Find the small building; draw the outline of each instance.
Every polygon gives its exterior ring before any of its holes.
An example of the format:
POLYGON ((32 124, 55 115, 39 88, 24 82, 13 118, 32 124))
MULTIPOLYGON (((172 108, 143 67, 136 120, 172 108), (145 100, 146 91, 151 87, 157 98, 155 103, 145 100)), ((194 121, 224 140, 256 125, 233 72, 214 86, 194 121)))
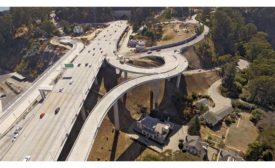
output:
POLYGON ((137 42, 135 49, 137 52, 141 52, 145 51, 146 47, 145 46, 145 42, 140 40, 140 41, 137 42))
POLYGON ((201 140, 199 136, 193 136, 187 135, 183 141, 183 150, 187 151, 187 152, 192 154, 194 155, 201 156, 199 157, 204 158, 206 155, 206 150, 203 146, 201 140))
POLYGON ((137 40, 132 39, 128 41, 127 45, 128 47, 132 47, 132 48, 136 47, 137 43, 137 40))
POLYGON ((74 26, 73 32, 76 34, 82 34, 84 31, 82 26, 78 25, 76 26, 74 26))
POLYGON ((39 19, 37 19, 36 18, 35 23, 39 25, 40 24, 43 22, 39 19))
POLYGON ((138 40, 132 39, 128 41, 127 46, 130 47, 134 48, 138 46, 142 46, 145 47, 145 42, 142 40, 138 40))
POLYGON ((214 113, 210 111, 205 113, 202 117, 208 126, 213 127, 219 123, 228 115, 233 111, 233 108, 228 106, 222 108, 216 113, 214 113))
POLYGON ((238 153, 228 151, 226 150, 221 149, 217 158, 217 161, 244 161, 244 159, 237 154, 238 153))
POLYGON ((207 106, 208 106, 209 101, 207 100, 209 99, 203 98, 201 99, 200 99, 194 102, 194 106, 198 107, 202 105, 207 106))
POLYGON ((20 82, 22 82, 26 81, 26 77, 25 77, 20 74, 16 72, 15 72, 11 74, 11 78, 12 78, 20 82))
POLYGON ((237 67, 236 67, 238 71, 242 71, 248 68, 250 64, 248 61, 241 59, 240 58, 237 64, 237 67))
POLYGON ((147 116, 145 117, 139 121, 137 121, 136 125, 135 130, 145 136, 163 145, 170 131, 171 127, 170 123, 166 122, 163 122, 156 118, 153 118, 149 116, 147 116))

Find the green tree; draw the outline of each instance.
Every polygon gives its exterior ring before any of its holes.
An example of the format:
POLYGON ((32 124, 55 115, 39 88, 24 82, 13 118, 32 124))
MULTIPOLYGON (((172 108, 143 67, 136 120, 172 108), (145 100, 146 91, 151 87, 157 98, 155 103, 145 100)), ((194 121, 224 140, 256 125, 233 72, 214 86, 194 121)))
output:
POLYGON ((271 49, 271 44, 267 41, 266 36, 267 38, 267 34, 262 32, 259 32, 254 36, 244 45, 246 54, 246 56, 249 60, 253 61, 256 57, 262 53, 269 52, 272 48, 271 49))
POLYGON ((208 42, 202 42, 202 43, 198 45, 195 49, 196 53, 200 58, 203 68, 211 68, 213 66, 213 62, 212 60, 213 54, 211 50, 210 45, 209 46, 208 42))
POLYGON ((250 95, 249 100, 257 103, 263 105, 269 105, 273 106, 275 102, 275 79, 274 77, 266 76, 258 76, 260 77, 256 77, 248 82, 248 90, 250 93, 250 95))
POLYGON ((236 66, 234 62, 233 63, 229 63, 225 65, 222 69, 222 77, 223 75, 222 84, 223 90, 227 96, 233 98, 237 98, 240 92, 240 88, 238 88, 237 84, 235 82, 236 70, 236 66))
POLYGON ((57 29, 56 28, 51 21, 44 21, 43 23, 42 21, 41 28, 44 32, 45 32, 47 36, 51 36, 55 34, 57 34, 57 29))
POLYGON ((238 48, 238 46, 241 41, 241 29, 244 25, 244 19, 238 11, 231 8, 218 8, 215 13, 212 22, 212 30, 213 40, 215 45, 215 49, 218 55, 222 55, 227 54, 235 55, 236 52, 238 48))
POLYGON ((261 120, 264 114, 264 111, 260 109, 254 109, 254 111, 253 109, 251 113, 252 115, 250 118, 251 121, 255 124, 257 124, 259 120, 261 120))
POLYGON ((188 126, 188 134, 193 135, 199 135, 200 137, 200 125, 201 127, 200 121, 198 117, 199 116, 194 116, 190 121, 188 124, 189 128, 188 126))

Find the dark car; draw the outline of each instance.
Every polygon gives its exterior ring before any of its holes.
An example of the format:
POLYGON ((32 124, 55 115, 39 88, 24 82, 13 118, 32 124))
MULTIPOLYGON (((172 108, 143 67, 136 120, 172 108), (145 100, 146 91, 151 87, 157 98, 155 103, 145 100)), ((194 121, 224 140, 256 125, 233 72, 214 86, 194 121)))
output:
POLYGON ((88 65, 88 63, 86 63, 85 66, 86 68, 88 65))
POLYGON ((81 64, 80 63, 76 66, 80 67, 81 64))
POLYGON ((45 113, 41 113, 39 117, 41 120, 45 115, 45 113))
POLYGON ((59 110, 60 112, 60 107, 58 107, 59 108, 56 108, 54 113, 56 114, 54 115, 58 114, 59 110))

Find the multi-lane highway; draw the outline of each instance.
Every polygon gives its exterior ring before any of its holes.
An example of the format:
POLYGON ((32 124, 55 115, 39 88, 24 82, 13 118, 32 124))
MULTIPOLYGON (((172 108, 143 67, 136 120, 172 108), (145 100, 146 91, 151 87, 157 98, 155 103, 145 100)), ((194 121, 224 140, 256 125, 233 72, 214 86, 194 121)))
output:
POLYGON ((31 160, 57 160, 60 152, 77 116, 80 112, 84 101, 90 89, 105 58, 108 54, 113 52, 111 46, 115 47, 121 35, 127 26, 126 21, 117 21, 112 23, 105 29, 79 54, 75 58, 73 62, 74 66, 73 68, 69 68, 64 71, 60 80, 55 84, 53 89, 46 98, 40 108, 35 109, 34 116, 22 130, 16 140, 6 152, 2 160, 22 160, 26 156, 31 156, 31 160), (45 116, 40 120, 40 113, 45 113, 45 116), (59 112, 55 114, 56 108, 60 108, 59 112), (63 77, 71 78, 69 79, 63 79, 63 77))
MULTIPOLYGON (((172 77, 176 76, 180 77, 181 73, 188 67, 188 62, 178 51, 184 48, 189 47, 204 39, 205 35, 207 35, 209 31, 208 27, 206 25, 203 32, 194 39, 188 43, 163 50, 160 52, 154 52, 149 55, 159 56, 165 59, 164 65, 154 69, 148 68, 144 68, 132 66, 128 64, 121 64, 115 54, 109 56, 107 60, 110 64, 118 69, 128 72, 134 73, 143 74, 142 76, 124 82, 120 84, 107 93, 101 100, 94 108, 85 122, 68 156, 67 160, 71 161, 82 160, 87 160, 90 152, 92 148, 94 142, 99 128, 105 116, 112 107, 116 104, 118 99, 121 97, 131 89, 136 87, 142 84, 154 81, 172 78, 172 77)), ((196 17, 192 17, 192 20, 188 22, 197 23, 194 19, 196 17)), ((177 85, 179 84, 180 78, 177 79, 177 85)), ((114 114, 116 121, 116 116, 119 114, 114 114)), ((115 109, 118 107, 114 107, 115 109)))
POLYGON ((27 109, 37 100, 40 98, 40 94, 38 90, 38 88, 42 85, 49 85, 53 80, 55 78, 59 75, 62 70, 62 65, 69 62, 82 50, 84 46, 80 41, 71 39, 72 38, 65 37, 60 40, 63 42, 72 44, 72 49, 68 52, 59 60, 52 66, 47 69, 36 81, 34 81, 32 86, 27 90, 23 93, 6 109, 0 115, 0 137, 4 135, 22 115, 28 111, 27 109))

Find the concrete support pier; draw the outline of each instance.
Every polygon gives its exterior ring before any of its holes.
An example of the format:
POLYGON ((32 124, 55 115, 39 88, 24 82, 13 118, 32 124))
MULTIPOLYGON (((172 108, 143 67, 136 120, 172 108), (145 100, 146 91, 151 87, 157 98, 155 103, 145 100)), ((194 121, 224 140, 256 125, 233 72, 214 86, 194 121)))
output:
POLYGON ((179 88, 181 79, 181 74, 177 76, 177 80, 176 84, 177 90, 179 88))
POLYGON ((158 81, 151 83, 151 90, 154 91, 154 100, 155 108, 157 111, 158 107, 158 102, 160 87, 160 82, 158 81))
POLYGON ((45 92, 43 90, 39 90, 41 96, 43 100, 46 98, 45 92))
POLYGON ((97 76, 96 78, 95 76, 94 82, 97 86, 98 83, 97 76))
POLYGON ((3 111, 2 100, 0 98, 0 113, 4 112, 3 111))
POLYGON ((86 119, 86 113, 84 107, 82 107, 80 111, 83 121, 87 120, 86 119))
POLYGON ((124 77, 125 79, 129 76, 128 75, 127 71, 124 71, 124 77))
POLYGON ((116 102, 113 106, 114 114, 115 128, 117 130, 119 130, 119 121, 118 106, 118 102, 116 102))

